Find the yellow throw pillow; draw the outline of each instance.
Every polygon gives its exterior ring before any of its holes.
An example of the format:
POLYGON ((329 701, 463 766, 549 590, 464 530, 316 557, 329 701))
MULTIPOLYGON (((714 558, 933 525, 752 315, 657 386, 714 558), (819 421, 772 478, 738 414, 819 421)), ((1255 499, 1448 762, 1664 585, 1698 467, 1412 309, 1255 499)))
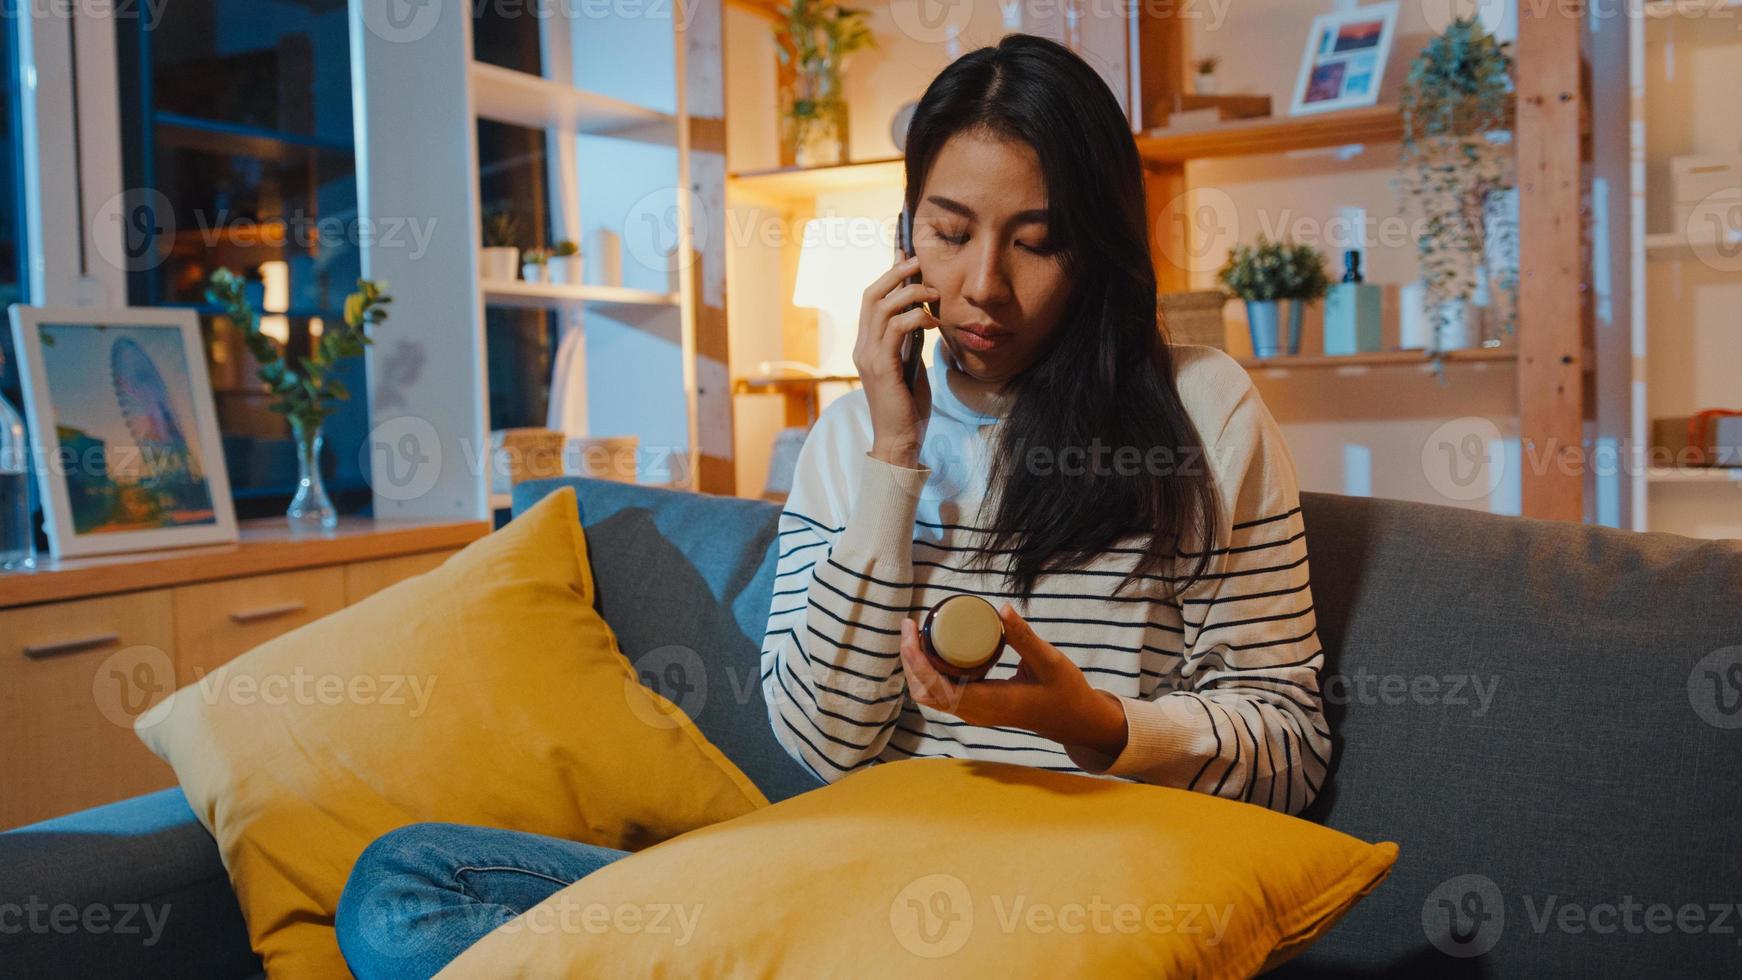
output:
POLYGON ((138 719, 135 728, 151 749, 173 766, 196 815, 215 836, 257 950, 274 980, 349 976, 332 928, 339 895, 357 857, 378 835, 413 822, 437 820, 523 830, 631 850, 768 805, 765 797, 673 704, 642 686, 593 605, 594 587, 573 489, 563 489, 437 568, 267 643, 187 685, 138 719))
POLYGON ((1386 877, 1398 853, 1395 843, 1370 844, 1305 820, 1206 794, 984 761, 915 759, 877 765, 745 816, 692 832, 603 867, 492 932, 449 964, 441 978, 898 976, 951 978, 1247 976, 1280 964, 1305 948, 1386 877))

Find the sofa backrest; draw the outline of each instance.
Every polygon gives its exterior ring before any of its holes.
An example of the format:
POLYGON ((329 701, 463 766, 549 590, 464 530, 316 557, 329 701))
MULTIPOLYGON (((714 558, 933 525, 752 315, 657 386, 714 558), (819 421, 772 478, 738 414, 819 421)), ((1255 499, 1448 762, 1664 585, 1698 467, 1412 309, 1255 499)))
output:
MULTIPOLYGON (((1417 503, 1304 492, 1302 499, 1319 636, 1328 657, 1322 681, 1335 750, 1330 777, 1306 816, 1364 839, 1397 841, 1402 854, 1390 878, 1290 969, 1341 974, 1409 969, 1441 973, 1653 973, 1672 961, 1687 975, 1714 975, 1737 962, 1742 872, 1734 809, 1742 799, 1742 544, 1502 516, 1417 503), (1651 908, 1676 910, 1683 922, 1666 931, 1651 908), (1698 907, 1708 928, 1694 932, 1687 907, 1698 907), (1725 901, 1731 904, 1728 936, 1716 920, 1725 901)), ((766 503, 569 478, 522 484, 514 494, 517 513, 558 485, 576 485, 599 592, 599 608, 646 682, 689 711, 703 731, 775 801, 819 784, 774 740, 759 690, 759 651, 771 596, 778 506, 766 503)))

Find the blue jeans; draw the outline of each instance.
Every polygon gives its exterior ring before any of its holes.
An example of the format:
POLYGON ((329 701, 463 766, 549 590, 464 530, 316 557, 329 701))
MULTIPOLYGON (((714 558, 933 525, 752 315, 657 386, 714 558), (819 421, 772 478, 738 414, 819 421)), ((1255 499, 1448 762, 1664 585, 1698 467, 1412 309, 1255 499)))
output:
POLYGON ((358 979, 431 977, 480 938, 575 881, 630 852, 524 832, 448 823, 426 822, 401 827, 374 840, 359 857, 342 892, 336 915, 337 940, 346 962, 358 979))

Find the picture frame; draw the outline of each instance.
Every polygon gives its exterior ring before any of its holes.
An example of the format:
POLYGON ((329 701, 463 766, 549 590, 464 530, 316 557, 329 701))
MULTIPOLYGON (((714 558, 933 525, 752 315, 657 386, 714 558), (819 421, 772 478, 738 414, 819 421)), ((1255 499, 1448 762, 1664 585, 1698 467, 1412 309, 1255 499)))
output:
POLYGON ((12 306, 9 313, 33 452, 33 462, 52 557, 59 558, 236 542, 238 530, 197 314, 192 308, 96 308, 12 306))
POLYGON ((1396 0, 1316 16, 1308 35, 1291 104, 1290 115, 1303 115, 1376 105, 1394 38, 1398 7, 1396 0))

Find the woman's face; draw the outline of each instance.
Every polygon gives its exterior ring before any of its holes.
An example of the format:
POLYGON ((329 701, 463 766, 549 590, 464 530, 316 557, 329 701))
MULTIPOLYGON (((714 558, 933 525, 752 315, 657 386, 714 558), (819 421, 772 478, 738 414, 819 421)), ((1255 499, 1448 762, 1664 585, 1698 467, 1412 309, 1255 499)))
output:
POLYGON ((1036 154, 1027 143, 963 131, 948 140, 934 159, 914 215, 914 245, 924 281, 941 292, 937 310, 945 345, 972 378, 1002 384, 1034 362, 1062 321, 1072 287, 1048 238, 1046 186, 1036 154))

